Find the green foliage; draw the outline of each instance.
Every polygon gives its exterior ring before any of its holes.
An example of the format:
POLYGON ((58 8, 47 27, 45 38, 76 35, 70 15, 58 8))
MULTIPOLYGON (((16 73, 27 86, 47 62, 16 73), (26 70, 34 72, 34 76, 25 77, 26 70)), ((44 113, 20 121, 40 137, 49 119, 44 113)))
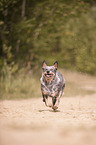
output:
MULTIPOLYGON (((66 27, 67 33, 67 34, 69 38, 66 38, 67 44, 66 42, 67 46, 65 47, 69 47, 70 51, 69 62, 71 61, 76 67, 79 71, 87 72, 92 74, 95 73, 96 73, 96 56, 95 58, 96 53, 96 49, 95 45, 96 39, 95 35, 96 35, 95 25, 96 21, 96 16, 94 14, 96 13, 96 9, 95 11, 91 10, 90 13, 84 14, 79 17, 80 18, 71 19, 67 25, 66 27), (94 19, 92 17, 93 15, 94 19), (74 27, 75 26, 77 27, 74 27)), ((68 57, 67 58, 68 60, 68 57)))
POLYGON ((26 1, 24 6, 24 0, 20 1, 21 0, 0 0, 0 36, 1 34, 0 41, 0 69, 1 73, 0 74, 4 76, 4 70, 6 70, 12 74, 17 72, 18 68, 27 67, 27 69, 38 69, 41 65, 44 58, 50 65, 57 59, 59 62, 59 66, 63 68, 71 68, 81 71, 89 73, 94 74, 96 73, 96 66, 95 68, 96 60, 96 56, 95 58, 96 52, 96 31, 95 27, 96 23, 96 17, 95 15, 96 11, 96 7, 94 6, 95 2, 94 0, 84 0, 80 1, 74 0, 69 0, 67 1, 63 0, 57 1, 59 0, 38 0, 26 1), (23 10, 24 12, 23 17, 22 14, 23 10))
POLYGON ((12 76, 12 74, 16 73, 16 72, 18 69, 18 65, 14 63, 13 58, 11 51, 12 48, 11 47, 7 47, 4 43, 3 48, 3 53, 4 53, 6 57, 2 59, 0 59, 0 79, 1 83, 0 84, 0 88, 2 88, 4 80, 6 83, 6 79, 7 81, 8 79, 10 84, 10 80, 12 76))

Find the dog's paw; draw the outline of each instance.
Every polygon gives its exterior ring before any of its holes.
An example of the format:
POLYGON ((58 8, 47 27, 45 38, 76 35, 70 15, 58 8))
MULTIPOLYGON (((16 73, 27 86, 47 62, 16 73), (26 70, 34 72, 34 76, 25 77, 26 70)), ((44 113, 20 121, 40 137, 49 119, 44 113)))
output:
POLYGON ((52 106, 53 111, 54 110, 57 110, 58 108, 58 106, 56 105, 54 106, 52 106))
POLYGON ((46 103, 45 102, 46 107, 48 107, 50 106, 46 103))
POLYGON ((48 107, 52 107, 52 106, 51 102, 49 105, 48 103, 48 107))

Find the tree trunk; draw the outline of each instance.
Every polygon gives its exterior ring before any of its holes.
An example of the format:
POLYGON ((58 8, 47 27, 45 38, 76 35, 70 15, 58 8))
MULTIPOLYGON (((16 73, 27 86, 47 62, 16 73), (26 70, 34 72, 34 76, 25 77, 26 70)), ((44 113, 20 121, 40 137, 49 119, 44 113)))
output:
POLYGON ((22 19, 24 19, 25 13, 25 8, 26 0, 23 0, 22 3, 22 11, 21 15, 22 19))

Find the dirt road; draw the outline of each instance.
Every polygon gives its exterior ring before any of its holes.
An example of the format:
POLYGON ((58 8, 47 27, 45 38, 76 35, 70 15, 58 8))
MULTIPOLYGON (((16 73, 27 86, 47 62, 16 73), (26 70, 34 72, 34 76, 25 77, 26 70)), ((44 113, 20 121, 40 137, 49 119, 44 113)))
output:
POLYGON ((6 100, 0 101, 0 145, 55 145, 96 145, 96 77, 74 72, 64 71, 61 70, 66 80, 66 85, 64 97, 63 95, 60 102, 59 108, 57 112, 54 112, 51 108, 47 108, 42 101, 42 97, 38 99, 34 99, 16 100, 6 100))
POLYGON ((42 101, 42 98, 37 99, 17 100, 9 100, 1 101, 0 104, 0 145, 54 145, 52 144, 59 145, 95 145, 96 143, 96 94, 92 94, 94 95, 87 95, 83 97, 78 96, 76 97, 62 97, 61 100, 58 111, 56 112, 52 111, 52 109, 45 106, 42 101))

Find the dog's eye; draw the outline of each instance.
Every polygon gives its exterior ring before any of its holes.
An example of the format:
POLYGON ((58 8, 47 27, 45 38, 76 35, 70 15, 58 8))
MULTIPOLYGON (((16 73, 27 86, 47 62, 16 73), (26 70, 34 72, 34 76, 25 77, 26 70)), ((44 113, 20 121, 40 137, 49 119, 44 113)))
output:
POLYGON ((47 69, 43 69, 43 71, 47 71, 47 69))
POLYGON ((44 68, 41 69, 44 71, 46 71, 46 69, 44 68))
POLYGON ((47 69, 44 70, 47 71, 47 69))

